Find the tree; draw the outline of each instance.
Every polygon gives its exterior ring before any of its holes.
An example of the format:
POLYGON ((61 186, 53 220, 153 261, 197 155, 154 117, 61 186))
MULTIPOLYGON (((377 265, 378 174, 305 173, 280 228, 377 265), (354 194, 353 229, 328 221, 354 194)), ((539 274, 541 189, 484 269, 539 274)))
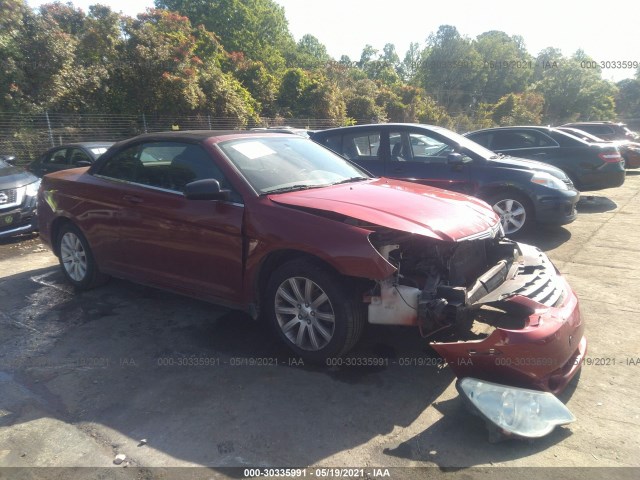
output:
POLYGON ((399 74, 403 81, 407 82, 412 84, 420 68, 422 53, 419 43, 412 41, 399 68, 399 74))
POLYGON ((274 75, 270 74, 262 62, 248 60, 241 54, 232 54, 231 57, 235 66, 233 70, 233 74, 248 91, 256 102, 257 110, 264 116, 275 116, 277 113, 276 101, 278 93, 278 82, 274 75))
POLYGON ((498 31, 489 31, 478 36, 475 45, 476 49, 482 58, 487 77, 486 85, 482 96, 484 101, 495 102, 506 94, 523 92, 527 86, 533 74, 533 58, 526 50, 523 39, 519 36, 509 37, 506 33, 498 31))
POLYGON ((378 97, 380 93, 378 86, 374 81, 367 79, 363 79, 356 82, 350 89, 345 92, 347 112, 348 116, 354 119, 369 122, 383 122, 387 120, 387 116, 385 108, 377 103, 378 97))
POLYGON ((297 44, 293 53, 288 60, 289 65, 308 70, 314 70, 324 67, 331 59, 327 52, 326 47, 314 36, 306 33, 297 44))
POLYGON ((284 9, 272 0, 155 0, 156 7, 179 12, 189 18, 194 25, 203 24, 207 30, 216 34, 227 52, 243 52, 248 59, 262 62, 271 73, 283 72, 285 68, 285 55, 295 49, 295 44, 289 31, 284 9))
POLYGON ((8 109, 25 112, 42 110, 64 104, 64 99, 74 87, 75 83, 73 67, 75 46, 78 40, 72 35, 62 30, 53 17, 45 15, 36 15, 21 2, 11 0, 1 14, 0 23, 8 28, 2 32, 0 51, 5 64, 0 74, 2 101, 8 109))
POLYGON ((547 49, 542 51, 537 60, 539 70, 535 76, 540 79, 532 86, 532 90, 543 95, 545 100, 543 116, 543 122, 552 124, 578 120, 594 120, 609 119, 615 117, 615 96, 617 92, 615 85, 602 79, 600 70, 583 68, 584 62, 592 62, 591 58, 586 55, 582 51, 578 51, 570 58, 559 56, 559 51, 555 49, 547 49))
POLYGON ((294 115, 300 109, 299 105, 303 94, 310 81, 308 76, 304 70, 298 68, 287 70, 282 80, 279 91, 278 100, 278 104, 281 115, 286 117, 294 115))
POLYGON ((177 13, 161 10, 151 10, 146 13, 138 15, 137 19, 126 26, 127 39, 126 46, 126 55, 131 67, 125 80, 128 95, 132 105, 137 105, 140 111, 151 112, 160 110, 170 113, 182 113, 196 109, 204 102, 204 95, 199 85, 198 72, 203 61, 195 55, 197 44, 189 19, 177 13))
POLYGON ((616 111, 619 117, 623 119, 640 119, 640 78, 634 79, 626 79, 617 83, 618 93, 615 100, 616 104, 616 111))
POLYGON ((511 93, 502 97, 496 104, 490 105, 487 104, 483 105, 483 115, 479 115, 483 126, 489 126, 496 125, 500 126, 523 125, 537 125, 541 124, 544 105, 544 97, 540 94, 532 92, 517 94, 511 93))
POLYGON ((455 27, 448 25, 439 26, 437 33, 430 35, 427 41, 427 47, 423 54, 423 59, 420 71, 421 83, 425 90, 450 112, 457 111, 468 111, 477 102, 486 83, 487 74, 481 57, 470 40, 461 36, 455 27))

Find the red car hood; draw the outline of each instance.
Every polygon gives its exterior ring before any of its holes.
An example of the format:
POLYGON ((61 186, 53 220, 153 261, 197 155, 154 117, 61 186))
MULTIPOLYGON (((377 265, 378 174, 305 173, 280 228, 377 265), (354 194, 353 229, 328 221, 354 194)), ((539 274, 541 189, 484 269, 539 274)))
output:
POLYGON ((397 230, 409 232, 445 241, 457 241, 473 236, 480 235, 498 227, 499 218, 487 204, 475 198, 452 192, 413 183, 382 178, 362 182, 270 195, 269 199, 281 205, 333 212, 365 222, 397 230))

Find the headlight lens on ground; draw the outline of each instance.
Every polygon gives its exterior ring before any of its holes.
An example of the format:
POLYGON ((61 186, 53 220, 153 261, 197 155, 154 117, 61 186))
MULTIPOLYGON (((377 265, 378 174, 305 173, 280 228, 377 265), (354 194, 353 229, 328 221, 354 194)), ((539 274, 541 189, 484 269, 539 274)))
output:
POLYGON ((573 422, 575 418, 565 405, 551 393, 506 386, 467 377, 458 381, 458 389, 484 417, 500 428, 509 433, 523 437, 536 438, 544 436, 551 432, 557 425, 562 425, 573 422))
POLYGON ((552 175, 545 172, 536 172, 531 179, 531 182, 539 184, 545 186, 549 188, 561 190, 568 190, 567 186, 564 182, 552 175))

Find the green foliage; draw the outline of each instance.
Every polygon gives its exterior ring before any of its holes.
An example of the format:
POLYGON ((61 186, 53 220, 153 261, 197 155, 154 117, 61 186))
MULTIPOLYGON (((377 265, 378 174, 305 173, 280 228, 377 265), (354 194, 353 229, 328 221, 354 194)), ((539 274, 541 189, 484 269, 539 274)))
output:
POLYGON ((314 36, 308 34, 303 36, 297 44, 295 49, 287 60, 287 64, 293 67, 300 68, 307 70, 316 70, 324 67, 331 59, 327 52, 326 47, 314 36))
POLYGON ((474 104, 481 96, 487 80, 488 71, 483 67, 483 61, 473 42, 467 38, 461 36, 455 27, 443 24, 436 33, 429 36, 419 75, 423 88, 450 112, 465 110, 474 104))
POLYGON ((271 0, 156 0, 156 7, 178 12, 188 17, 194 25, 203 24, 207 30, 216 34, 227 52, 241 52, 249 59, 262 62, 271 72, 282 72, 285 67, 285 55, 296 47, 288 29, 288 25, 283 8, 271 0))
POLYGON ((544 49, 535 60, 528 54, 522 38, 497 31, 486 32, 473 39, 462 36, 454 26, 444 25, 428 37, 425 48, 412 42, 403 58, 389 42, 379 51, 367 44, 356 62, 345 56, 335 61, 317 37, 307 34, 296 43, 290 33, 283 8, 271 0, 155 0, 158 8, 132 18, 114 12, 105 5, 92 5, 87 14, 68 3, 54 2, 32 11, 23 0, 0 0, 0 110, 10 112, 75 112, 184 114, 206 112, 235 119, 238 127, 258 120, 258 116, 282 117, 325 118, 336 124, 366 121, 424 122, 462 129, 493 125, 556 123, 572 120, 614 119, 618 115, 629 118, 640 117, 640 69, 636 78, 613 84, 602 79, 600 70, 581 68, 581 63, 591 59, 581 51, 568 58, 555 48, 544 49))
POLYGON ((504 96, 495 104, 483 104, 480 112, 479 119, 483 126, 489 127, 495 125, 501 126, 524 125, 539 125, 542 121, 542 114, 544 106, 544 97, 540 94, 532 92, 517 94, 510 93, 504 96))
POLYGON ((523 39, 518 36, 510 37, 503 32, 491 31, 479 35, 475 43, 475 47, 482 59, 487 78, 482 97, 485 101, 494 102, 506 94, 523 92, 526 88, 533 73, 533 57, 526 51, 523 39))
POLYGON ((609 119, 615 117, 615 97, 617 90, 615 85, 602 79, 600 70, 581 68, 581 62, 592 60, 581 51, 576 52, 573 56, 568 58, 561 56, 556 49, 545 49, 539 56, 537 61, 539 70, 534 74, 538 81, 530 88, 536 92, 542 94, 545 100, 543 115, 543 122, 554 124, 578 120, 592 120, 609 119))
POLYGON ((617 114, 623 119, 636 119, 640 118, 640 78, 634 79, 625 79, 617 83, 618 93, 615 100, 617 114))

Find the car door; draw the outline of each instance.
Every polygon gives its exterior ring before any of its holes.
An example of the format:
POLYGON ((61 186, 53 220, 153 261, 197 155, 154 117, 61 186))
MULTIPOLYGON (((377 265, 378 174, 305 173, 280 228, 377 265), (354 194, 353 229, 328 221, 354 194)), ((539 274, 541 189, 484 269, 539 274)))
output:
POLYGON ((69 148, 65 147, 49 150, 42 159, 38 175, 42 176, 46 174, 71 168, 69 161, 69 148))
POLYGON ((424 128, 396 126, 390 126, 384 129, 383 140, 383 149, 380 156, 384 159, 386 177, 401 179, 464 193, 472 193, 475 189, 470 177, 470 166, 473 160, 468 157, 461 157, 459 162, 451 162, 449 155, 455 152, 456 147, 451 140, 445 138, 437 133, 424 128))
POLYGON ((140 143, 110 158, 101 168, 102 176, 119 181, 117 194, 123 206, 120 216, 120 231, 127 261, 125 274, 134 280, 191 295, 234 302, 239 300, 242 280, 242 222, 244 210, 241 198, 235 192, 229 201, 189 200, 182 193, 186 184, 192 181, 208 178, 218 178, 223 189, 230 186, 209 154, 200 145, 178 142, 158 142, 140 143))

